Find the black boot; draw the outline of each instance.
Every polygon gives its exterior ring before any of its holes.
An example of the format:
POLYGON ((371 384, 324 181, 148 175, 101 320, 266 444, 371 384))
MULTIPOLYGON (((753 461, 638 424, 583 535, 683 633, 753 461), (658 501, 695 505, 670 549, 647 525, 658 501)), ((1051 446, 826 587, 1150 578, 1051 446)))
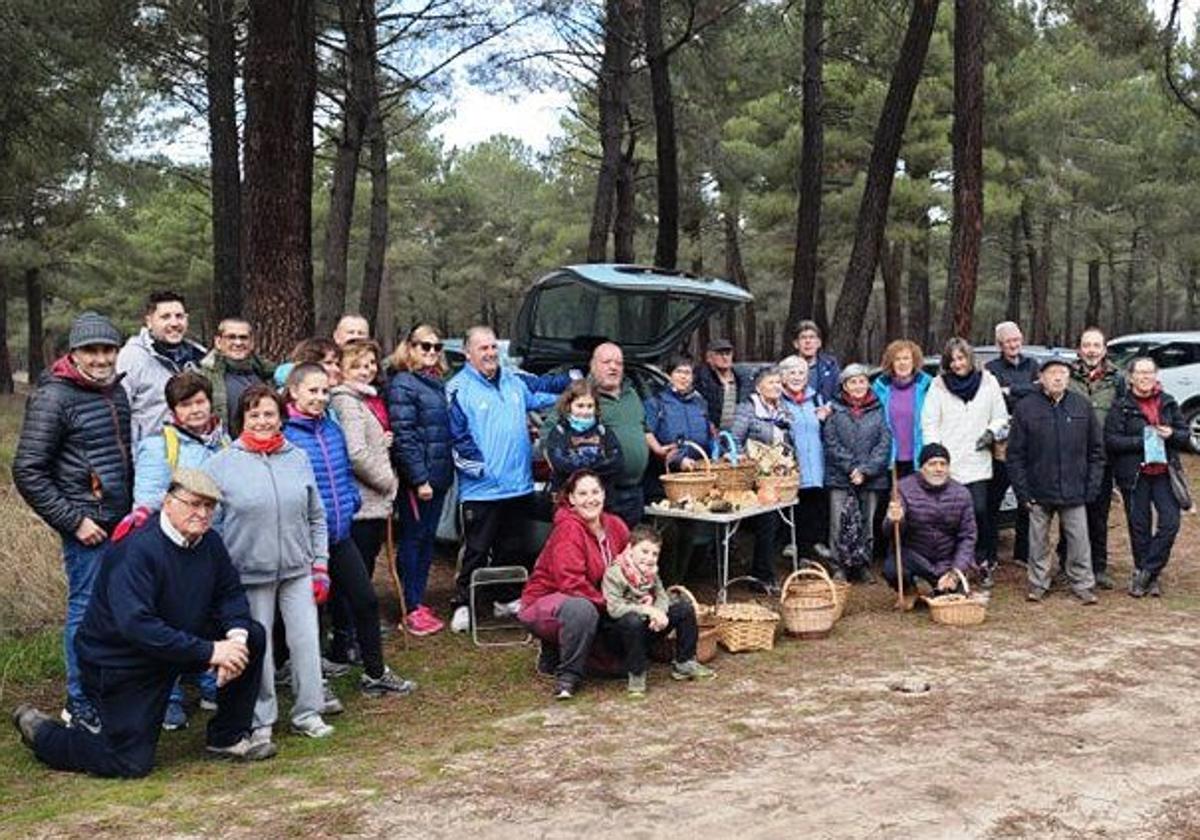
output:
POLYGON ((1142 598, 1147 594, 1151 581, 1149 573, 1137 569, 1133 574, 1129 590, 1129 594, 1133 597, 1138 598, 1142 598))

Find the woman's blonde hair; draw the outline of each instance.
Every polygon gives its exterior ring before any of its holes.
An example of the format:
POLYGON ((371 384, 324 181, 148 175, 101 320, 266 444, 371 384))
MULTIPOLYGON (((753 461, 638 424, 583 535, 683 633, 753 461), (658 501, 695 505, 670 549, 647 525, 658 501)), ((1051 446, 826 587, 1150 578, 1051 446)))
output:
MULTIPOLYGON (((419 324, 411 329, 403 340, 399 342, 389 359, 392 370, 397 372, 418 370, 420 367, 417 344, 420 340, 433 341, 438 340, 438 332, 434 327, 428 324, 419 324)), ((438 359, 435 367, 439 374, 443 376, 450 370, 443 351, 438 353, 438 359)))

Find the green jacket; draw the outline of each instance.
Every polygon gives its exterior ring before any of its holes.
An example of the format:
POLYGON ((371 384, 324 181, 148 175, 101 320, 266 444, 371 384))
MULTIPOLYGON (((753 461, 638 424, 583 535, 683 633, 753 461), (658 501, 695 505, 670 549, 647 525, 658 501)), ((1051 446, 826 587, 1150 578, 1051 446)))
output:
POLYGON ((607 569, 603 577, 601 589, 605 599, 609 616, 615 620, 629 613, 640 613, 648 616, 650 607, 666 612, 669 602, 660 577, 656 577, 652 585, 644 591, 637 590, 627 579, 618 564, 614 562, 607 569), (653 603, 648 606, 640 603, 641 596, 648 593, 653 595, 653 603))
POLYGON ((213 390, 213 411, 221 420, 231 437, 235 438, 241 433, 240 423, 235 424, 233 414, 229 409, 226 379, 226 373, 239 373, 252 374, 265 383, 270 385, 275 369, 275 365, 254 355, 244 362, 233 362, 213 349, 200 361, 200 372, 210 380, 213 390))
POLYGON ((1104 370, 1100 378, 1094 380, 1090 378, 1088 369, 1081 359, 1071 364, 1068 388, 1085 397, 1091 405, 1102 427, 1109 411, 1120 395, 1124 393, 1126 385, 1123 377, 1118 368, 1105 358, 1100 363, 1104 370))

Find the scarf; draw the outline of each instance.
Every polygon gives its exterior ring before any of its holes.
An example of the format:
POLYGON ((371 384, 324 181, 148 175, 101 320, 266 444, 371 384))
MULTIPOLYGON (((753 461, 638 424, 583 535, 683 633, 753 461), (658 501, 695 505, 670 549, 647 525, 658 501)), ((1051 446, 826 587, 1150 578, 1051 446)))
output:
POLYGON ((964 402, 971 402, 975 397, 980 387, 982 380, 982 373, 978 370, 974 370, 965 377, 961 377, 950 371, 945 371, 942 375, 944 384, 949 392, 964 402))
POLYGON ((799 392, 790 391, 785 388, 784 395, 795 405, 800 406, 804 404, 808 397, 808 388, 806 387, 799 392))
POLYGON ((877 397, 872 390, 868 389, 862 397, 856 398, 852 396, 847 392, 843 390, 842 396, 842 400, 849 410, 852 416, 856 419, 860 418, 866 409, 871 406, 877 401, 877 397))
POLYGON ((1140 411, 1149 425, 1156 426, 1161 425, 1161 399, 1162 389, 1161 384, 1156 383, 1149 395, 1141 396, 1131 391, 1140 411))
POLYGON ((617 556, 615 560, 626 580, 634 589, 640 592, 649 589, 653 584, 656 577, 645 573, 636 566, 629 557, 627 551, 617 556))
POLYGON ((240 435, 239 440, 247 451, 257 454, 269 455, 279 451, 285 443, 285 438, 281 432, 276 432, 269 438, 263 439, 253 435, 249 431, 245 431, 240 435))
POLYGON ((173 345, 153 338, 152 345, 156 352, 169 360, 177 367, 181 368, 191 362, 197 361, 198 354, 195 348, 185 340, 173 345))

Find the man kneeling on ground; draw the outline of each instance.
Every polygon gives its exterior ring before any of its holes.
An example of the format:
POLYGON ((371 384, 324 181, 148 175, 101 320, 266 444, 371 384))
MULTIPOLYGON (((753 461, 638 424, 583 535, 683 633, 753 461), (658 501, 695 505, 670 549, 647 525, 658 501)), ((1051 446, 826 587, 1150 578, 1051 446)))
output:
MULTIPOLYGON (((971 494, 965 487, 950 478, 950 454, 941 444, 931 443, 922 447, 918 457, 919 471, 902 479, 898 486, 899 498, 890 502, 887 508, 885 533, 890 533, 892 523, 900 522, 903 537, 901 553, 907 609, 911 609, 917 596, 916 579, 923 580, 939 592, 954 592, 961 588, 958 571, 965 575, 973 568, 977 531, 971 494)), ((896 589, 898 579, 894 545, 888 551, 883 572, 888 583, 896 589)))
POLYGON ((176 470, 158 518, 110 547, 102 562, 89 607, 75 640, 85 691, 100 713, 100 733, 65 728, 32 706, 20 705, 12 717, 26 745, 49 767, 110 777, 142 777, 150 772, 171 688, 180 674, 214 668, 218 684, 218 710, 207 726, 207 749, 217 756, 245 761, 269 758, 276 753, 273 744, 251 741, 249 732, 260 680, 266 633, 252 618, 238 575, 218 534, 208 530, 221 493, 210 477, 194 469, 176 470))

